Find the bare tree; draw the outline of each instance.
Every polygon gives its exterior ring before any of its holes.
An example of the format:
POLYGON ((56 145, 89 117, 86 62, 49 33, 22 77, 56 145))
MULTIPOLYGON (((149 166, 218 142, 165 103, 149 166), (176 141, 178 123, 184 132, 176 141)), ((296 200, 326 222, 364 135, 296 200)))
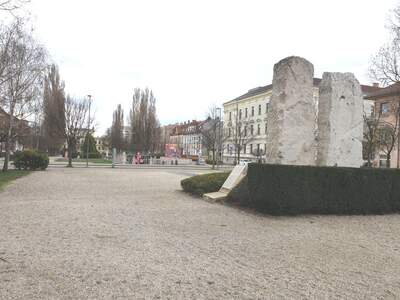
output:
POLYGON ((236 107, 233 115, 233 119, 231 121, 228 125, 225 133, 226 139, 231 141, 233 144, 235 153, 235 157, 234 164, 240 163, 241 154, 245 147, 254 140, 256 136, 254 132, 255 128, 254 129, 254 124, 249 121, 242 120, 239 113, 238 104, 237 102, 236 107))
POLYGON ((399 64, 400 54, 400 45, 397 39, 396 39, 383 46, 379 49, 378 53, 373 56, 369 70, 370 77, 375 80, 379 82, 384 86, 386 86, 400 81, 400 68, 399 64))
POLYGON ((209 153, 210 151, 212 155, 212 167, 214 170, 216 162, 219 158, 217 155, 218 150, 221 151, 221 146, 224 139, 222 128, 222 122, 220 119, 219 111, 215 105, 211 105, 209 109, 206 121, 201 125, 199 129, 202 137, 202 143, 209 153))
POLYGON ((379 128, 381 124, 380 119, 380 115, 372 114, 368 116, 364 113, 364 119, 363 142, 363 156, 367 161, 368 168, 372 166, 371 160, 374 156, 376 152, 379 148, 379 128))
POLYGON ((40 97, 43 75, 46 65, 46 52, 44 48, 35 41, 30 33, 25 31, 22 22, 18 20, 9 27, 10 32, 6 32, 8 36, 5 41, 1 41, 0 50, 3 67, 0 76, 0 104, 9 116, 7 134, 5 141, 5 159, 3 167, 3 171, 7 171, 8 168, 11 146, 15 139, 15 134, 17 134, 16 126, 19 124, 18 120, 26 119, 41 107, 40 97))
POLYGON ((20 8, 24 5, 30 2, 30 0, 1 0, 0 3, 0 10, 11 12, 12 12, 20 8))
POLYGON ((386 86, 400 81, 400 67, 399 63, 400 59, 400 5, 393 10, 388 26, 387 26, 390 32, 390 40, 386 44, 382 46, 376 54, 372 57, 369 69, 369 74, 372 79, 378 81, 384 86, 386 86))
POLYGON ((61 80, 57 66, 53 64, 54 65, 49 66, 47 72, 44 83, 43 102, 44 118, 42 128, 45 144, 46 142, 45 148, 49 153, 54 154, 58 153, 64 141, 64 134, 60 132, 57 128, 65 128, 64 101, 65 103, 64 82, 61 80))
POLYGON ((150 152, 159 151, 161 134, 160 133, 160 126, 156 112, 156 100, 152 91, 149 89, 142 90, 137 87, 134 91, 132 106, 130 112, 129 121, 131 130, 130 147, 133 152, 139 151, 144 152, 150 152))
POLYGON ((88 121, 89 101, 88 99, 75 99, 69 96, 67 96, 65 100, 64 107, 65 124, 54 122, 58 125, 59 134, 63 135, 66 141, 68 154, 68 167, 72 167, 72 163, 73 153, 76 152, 76 149, 78 141, 85 136, 90 127, 93 122, 93 118, 88 121))
POLYGON ((379 148, 386 156, 386 165, 389 169, 390 166, 391 154, 395 147, 398 137, 398 132, 397 127, 390 123, 382 123, 378 129, 379 133, 379 148))
POLYGON ((111 130, 111 148, 115 148, 119 151, 121 151, 125 150, 126 146, 126 142, 124 138, 124 112, 121 105, 119 104, 113 114, 113 120, 111 130))

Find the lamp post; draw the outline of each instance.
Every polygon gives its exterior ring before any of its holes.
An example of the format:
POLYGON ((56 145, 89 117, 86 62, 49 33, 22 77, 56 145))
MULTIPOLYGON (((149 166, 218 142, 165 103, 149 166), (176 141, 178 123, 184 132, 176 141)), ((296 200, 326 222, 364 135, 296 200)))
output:
POLYGON ((219 107, 217 107, 216 110, 216 114, 217 115, 214 117, 218 119, 217 124, 218 136, 217 141, 218 147, 217 156, 216 160, 217 158, 216 166, 217 164, 217 170, 219 167, 219 160, 222 159, 222 153, 221 155, 222 149, 222 143, 221 128, 222 120, 221 122, 222 114, 222 109, 219 107))
POLYGON ((88 169, 89 160, 88 162, 89 156, 89 139, 90 125, 90 119, 91 101, 92 95, 87 95, 87 96, 89 100, 88 118, 88 122, 86 138, 87 145, 86 146, 86 166, 88 169))

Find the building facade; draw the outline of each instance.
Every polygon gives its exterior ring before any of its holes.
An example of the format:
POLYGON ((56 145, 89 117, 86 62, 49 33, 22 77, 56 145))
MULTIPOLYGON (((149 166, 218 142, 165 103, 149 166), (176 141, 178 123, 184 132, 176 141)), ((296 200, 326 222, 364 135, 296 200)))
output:
POLYGON ((380 126, 384 126, 388 125, 393 127, 395 136, 394 143, 388 147, 390 148, 393 144, 393 148, 388 154, 387 147, 381 147, 373 156, 373 167, 381 167, 400 168, 400 141, 399 137, 400 121, 400 83, 396 83, 389 86, 375 91, 368 94, 364 97, 365 101, 372 101, 373 105, 373 116, 379 120, 380 126))
POLYGON ((176 151, 176 155, 179 157, 202 157, 205 152, 203 148, 201 128, 206 121, 199 121, 193 120, 176 125, 172 130, 167 145, 175 145, 176 151))
MULTIPOLYGON (((269 104, 272 93, 272 84, 255 88, 250 90, 246 93, 234 99, 223 104, 224 112, 223 118, 224 124, 223 162, 228 164, 237 162, 238 152, 240 152, 240 159, 255 161, 265 161, 265 150, 268 142, 266 134, 268 125, 267 115, 269 110, 269 104)), ((319 85, 322 79, 314 78, 314 91, 313 96, 315 105, 317 110, 319 95, 319 85)), ((376 86, 360 85, 364 96, 380 88, 376 86)), ((364 110, 369 111, 373 105, 370 101, 366 101, 364 110)))
MULTIPOLYGON (((11 146, 11 152, 20 151, 24 149, 24 148, 28 148, 33 146, 33 130, 28 121, 24 120, 14 119, 15 125, 15 129, 17 132, 17 138, 12 141, 11 146)), ((8 132, 10 118, 8 113, 1 108, 0 109, 0 157, 4 156, 5 150, 5 139, 8 132)))

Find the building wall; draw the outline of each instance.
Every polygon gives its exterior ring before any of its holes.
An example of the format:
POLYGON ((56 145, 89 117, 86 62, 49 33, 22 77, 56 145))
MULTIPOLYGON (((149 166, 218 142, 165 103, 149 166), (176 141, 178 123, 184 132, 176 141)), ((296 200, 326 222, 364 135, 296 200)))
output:
MULTIPOLYGON (((398 110, 399 100, 400 102, 399 96, 387 96, 389 97, 384 97, 374 101, 375 103, 374 107, 374 111, 379 115, 380 121, 389 123, 395 127, 396 121, 396 115, 398 110), (390 110, 386 112, 381 109, 386 110, 382 107, 386 104, 390 107, 390 110)), ((398 143, 396 142, 395 146, 391 153, 390 166, 392 168, 398 168, 398 160, 400 159, 398 143)), ((385 162, 386 158, 386 154, 382 151, 380 153, 376 154, 373 163, 374 166, 379 167, 386 166, 385 162)))
MULTIPOLYGON (((240 158, 256 160, 256 156, 250 153, 255 151, 259 148, 263 154, 265 150, 267 115, 267 111, 269 108, 269 104, 272 90, 271 90, 264 93, 237 101, 231 101, 224 104, 224 114, 223 118, 224 122, 224 133, 227 137, 223 144, 223 159, 224 163, 233 163, 236 155, 235 140, 235 133, 236 121, 243 126, 247 126, 247 133, 243 140, 245 144, 242 149, 240 158), (253 127, 253 137, 251 134, 251 127, 253 127), (258 128, 260 129, 258 133, 258 128)), ((244 136, 244 127, 241 131, 244 136)))
POLYGON ((167 144, 173 144, 177 145, 179 155, 190 156, 203 156, 205 153, 202 143, 202 136, 199 129, 204 123, 203 121, 192 121, 185 123, 176 125, 173 129, 167 144))

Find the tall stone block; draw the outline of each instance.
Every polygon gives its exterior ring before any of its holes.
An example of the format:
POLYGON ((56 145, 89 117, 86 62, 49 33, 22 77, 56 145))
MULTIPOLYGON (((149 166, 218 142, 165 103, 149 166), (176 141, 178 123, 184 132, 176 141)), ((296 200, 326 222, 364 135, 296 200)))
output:
POLYGON ((319 89, 318 116, 318 140, 317 163, 320 166, 360 167, 362 163, 363 116, 363 104, 361 88, 359 83, 352 73, 335 73, 325 72, 323 76, 319 89))
POLYGON ((312 64, 303 58, 292 56, 284 59, 275 64, 274 69, 272 95, 270 103, 270 111, 268 115, 267 140, 266 157, 268 163, 277 164, 300 165, 315 165, 315 130, 316 108, 313 99, 313 82, 314 68, 312 64))

